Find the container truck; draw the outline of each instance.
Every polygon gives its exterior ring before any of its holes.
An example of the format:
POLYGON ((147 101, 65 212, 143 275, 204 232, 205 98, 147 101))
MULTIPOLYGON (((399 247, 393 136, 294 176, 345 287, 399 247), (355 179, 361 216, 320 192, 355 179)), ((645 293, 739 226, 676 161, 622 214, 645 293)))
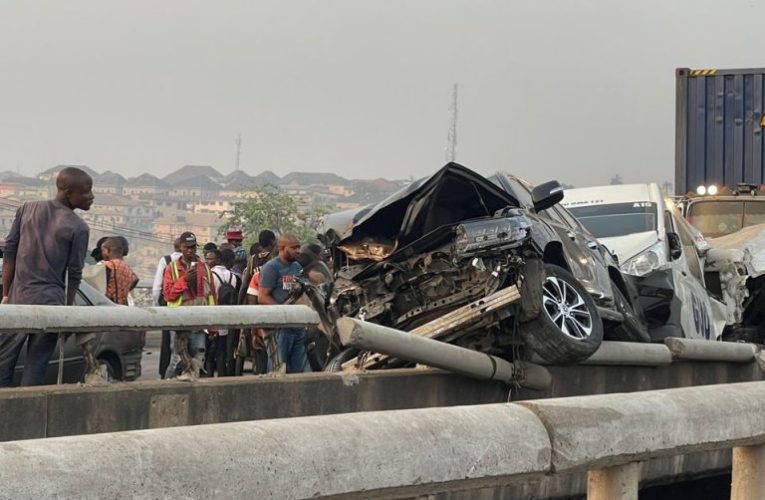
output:
POLYGON ((708 237, 718 237, 733 233, 745 227, 765 222, 765 160, 763 134, 765 126, 765 68, 724 70, 678 68, 676 72, 676 144, 675 193, 683 197, 683 209, 688 220, 708 237))

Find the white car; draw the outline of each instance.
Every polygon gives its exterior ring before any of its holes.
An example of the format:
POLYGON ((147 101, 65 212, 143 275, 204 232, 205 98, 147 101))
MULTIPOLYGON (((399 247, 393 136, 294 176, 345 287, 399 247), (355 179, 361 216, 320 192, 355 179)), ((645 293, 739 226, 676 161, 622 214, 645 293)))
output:
POLYGON ((640 298, 653 340, 659 340, 671 336, 719 340, 729 319, 725 303, 713 296, 706 287, 704 274, 705 254, 709 247, 703 236, 684 219, 672 200, 664 195, 655 183, 649 184, 614 185, 566 190, 562 204, 580 220, 598 240, 617 256, 622 272, 636 277, 640 298))

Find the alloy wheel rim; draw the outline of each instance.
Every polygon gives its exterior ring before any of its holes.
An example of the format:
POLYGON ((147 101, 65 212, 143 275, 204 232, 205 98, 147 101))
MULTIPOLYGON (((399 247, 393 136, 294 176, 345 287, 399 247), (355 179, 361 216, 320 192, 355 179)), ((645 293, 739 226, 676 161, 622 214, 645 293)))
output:
POLYGON ((573 286, 566 281, 553 276, 548 276, 543 285, 543 293, 542 300, 545 313, 564 335, 578 341, 583 341, 590 337, 593 327, 592 317, 582 296, 573 286))

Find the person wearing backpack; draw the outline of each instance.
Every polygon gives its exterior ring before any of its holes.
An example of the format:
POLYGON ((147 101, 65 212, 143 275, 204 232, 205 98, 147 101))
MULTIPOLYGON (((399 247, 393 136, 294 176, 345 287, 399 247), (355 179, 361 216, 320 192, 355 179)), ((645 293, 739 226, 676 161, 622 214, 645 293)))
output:
MULTIPOLYGON (((240 278, 236 275, 222 263, 222 252, 217 249, 205 252, 205 260, 211 271, 218 305, 236 305, 238 298, 238 289, 241 284, 240 278)), ((218 329, 216 334, 208 335, 208 354, 206 362, 205 370, 210 377, 217 371, 218 376, 228 376, 233 375, 232 354, 229 347, 230 343, 228 337, 228 329, 218 329)))

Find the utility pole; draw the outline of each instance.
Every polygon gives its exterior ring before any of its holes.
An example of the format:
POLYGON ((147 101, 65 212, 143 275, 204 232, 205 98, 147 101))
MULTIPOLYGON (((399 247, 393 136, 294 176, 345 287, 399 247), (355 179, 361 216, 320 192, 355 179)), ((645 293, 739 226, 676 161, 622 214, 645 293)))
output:
POLYGON ((238 133, 235 141, 236 147, 235 172, 236 171, 240 169, 241 147, 242 140, 241 133, 238 133))
POLYGON ((445 152, 446 161, 451 162, 456 161, 457 133, 458 107, 458 85, 456 82, 453 86, 452 99, 450 110, 450 122, 447 140, 447 146, 445 152))

